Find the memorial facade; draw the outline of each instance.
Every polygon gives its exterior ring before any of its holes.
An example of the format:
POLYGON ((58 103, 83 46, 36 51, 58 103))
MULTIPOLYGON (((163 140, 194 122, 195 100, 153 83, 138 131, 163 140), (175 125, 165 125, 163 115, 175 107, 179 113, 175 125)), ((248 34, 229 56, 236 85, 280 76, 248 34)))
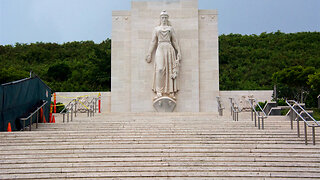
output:
MULTIPOLYGON (((174 111, 179 112, 217 112, 217 107, 216 96, 219 96, 219 76, 217 11, 215 10, 198 10, 198 0, 163 0, 161 1, 132 1, 131 10, 127 11, 113 11, 112 18, 112 37, 111 84, 111 112, 153 112, 157 110, 154 107, 155 97, 169 96, 175 100, 176 105, 174 111), (167 92, 160 90, 162 85, 156 89, 155 78, 157 58, 157 48, 150 49, 150 43, 154 37, 153 33, 161 22, 161 14, 167 14, 170 19, 170 27, 166 26, 161 30, 170 32, 174 31, 174 37, 177 40, 178 48, 170 35, 171 43, 175 51, 170 52, 174 62, 179 61, 177 64, 179 70, 177 74, 170 72, 170 78, 174 77, 167 92), (151 55, 150 59, 147 58, 151 55)), ((163 46, 164 37, 160 43, 157 39, 157 45, 163 46)), ((166 48, 170 48, 169 44, 166 48)))

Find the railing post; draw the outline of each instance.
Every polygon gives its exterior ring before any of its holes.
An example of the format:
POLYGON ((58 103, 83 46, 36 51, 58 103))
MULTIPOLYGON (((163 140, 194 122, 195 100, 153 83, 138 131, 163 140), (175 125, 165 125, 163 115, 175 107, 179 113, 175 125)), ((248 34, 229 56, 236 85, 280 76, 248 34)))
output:
POLYGON ((300 136, 300 128, 299 123, 300 117, 298 115, 297 120, 297 134, 299 138, 300 136))
POLYGON ((264 116, 261 116, 261 121, 262 129, 264 129, 264 116))
POLYGON ((97 101, 98 101, 96 97, 95 100, 95 110, 94 108, 96 114, 97 111, 97 101))
POLYGON ((39 115, 39 111, 37 111, 37 115, 36 124, 36 128, 38 128, 38 123, 39 115))
POLYGON ((236 121, 235 119, 236 117, 235 118, 236 115, 234 111, 233 112, 233 120, 236 121))
POLYGON ((63 123, 65 123, 65 113, 63 113, 63 123))
POLYGON ((92 114, 92 118, 94 115, 94 108, 93 110, 94 106, 92 105, 91 104, 92 114))
POLYGON ((77 100, 75 100, 75 111, 74 112, 76 118, 77 115, 77 100))
POLYGON ((234 108, 235 112, 235 121, 238 121, 238 111, 237 107, 234 108))
POLYGON ((237 121, 240 121, 238 120, 239 116, 239 111, 237 111, 237 121))
POLYGON ((71 108, 71 121, 73 121, 73 105, 71 108))
POLYGON ((69 122, 69 111, 67 111, 67 122, 69 122))
POLYGON ((94 118, 95 108, 96 107, 93 102, 93 106, 92 104, 93 108, 92 110, 94 111, 92 111, 93 115, 94 118))
POLYGON ((313 141, 313 145, 317 144, 315 142, 315 128, 316 127, 312 126, 312 131, 313 141))
POLYGON ((33 114, 30 118, 29 131, 31 131, 32 120, 33 114))
POLYGON ((87 117, 89 117, 89 107, 87 110, 87 117))
POLYGON ((233 111, 232 98, 228 98, 230 99, 231 106, 230 111, 231 109, 231 116, 233 112, 233 111))
POLYGON ((258 129, 260 129, 260 118, 261 120, 260 112, 258 110, 258 129))
POLYGON ((292 108, 291 111, 291 115, 290 113, 291 119, 290 117, 291 121, 291 129, 293 129, 293 122, 294 112, 292 108))
POLYGON ((307 140, 308 142, 307 137, 307 125, 305 121, 304 124, 304 129, 305 141, 305 145, 309 144, 308 143, 307 140))
POLYGON ((256 113, 254 113, 255 125, 256 128, 257 126, 256 113))
POLYGON ((249 98, 249 100, 251 108, 251 119, 253 122, 253 99, 251 98, 249 98))
POLYGON ((23 131, 25 131, 25 119, 23 122, 23 131))

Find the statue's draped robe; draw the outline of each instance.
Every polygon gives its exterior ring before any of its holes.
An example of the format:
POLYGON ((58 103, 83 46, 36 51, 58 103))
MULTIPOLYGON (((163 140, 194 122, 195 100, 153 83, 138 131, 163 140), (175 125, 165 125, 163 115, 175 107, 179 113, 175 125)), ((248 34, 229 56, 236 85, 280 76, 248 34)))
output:
POLYGON ((153 35, 153 39, 157 41, 157 47, 155 55, 154 70, 153 91, 157 93, 168 94, 177 92, 179 90, 177 81, 177 77, 172 78, 175 70, 174 69, 176 61, 176 52, 172 44, 172 41, 177 41, 176 36, 174 31, 171 26, 163 27, 159 26, 154 29, 153 35))

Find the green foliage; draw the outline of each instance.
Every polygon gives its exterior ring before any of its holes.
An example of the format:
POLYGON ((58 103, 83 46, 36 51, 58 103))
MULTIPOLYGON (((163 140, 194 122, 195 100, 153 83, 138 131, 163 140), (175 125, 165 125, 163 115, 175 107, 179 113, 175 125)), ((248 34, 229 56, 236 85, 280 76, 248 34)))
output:
MULTIPOLYGON (((263 111, 263 109, 267 103, 267 101, 263 102, 258 102, 258 103, 262 109, 263 111)), ((257 111, 261 111, 261 110, 257 104, 255 107, 256 112, 257 111)))
MULTIPOLYGON (((59 102, 57 102, 56 105, 56 113, 60 113, 65 107, 65 105, 63 103, 59 102)), ((51 102, 52 107, 54 103, 55 102, 51 102)))
POLYGON ((308 83, 309 76, 314 74, 317 70, 313 67, 303 67, 299 65, 300 66, 294 66, 287 68, 284 69, 277 72, 272 75, 273 82, 278 85, 279 85, 281 90, 278 89, 278 97, 286 98, 295 99, 299 100, 300 102, 304 102, 306 98, 307 97, 302 95, 307 94, 310 92, 310 86, 306 83, 308 83))
POLYGON ((320 95, 320 71, 313 74, 310 74, 308 77, 308 86, 309 84, 312 90, 313 88, 313 90, 318 92, 320 95))
POLYGON ((40 42, 28 44, 22 44, 16 43, 15 46, 8 45, 2 46, 0 44, 0 61, 1 65, 0 70, 0 84, 28 77, 31 70, 41 77, 54 91, 109 91, 111 87, 111 41, 112 40, 108 39, 96 45, 93 41, 69 42, 63 44, 49 43, 44 43, 40 42))
POLYGON ((286 115, 289 111, 291 109, 281 109, 281 114, 282 116, 286 115))
MULTIPOLYGON (((316 69, 320 69, 320 32, 303 32, 286 34, 279 31, 274 33, 262 33, 259 35, 242 35, 238 34, 220 35, 219 40, 220 84, 220 90, 252 90, 273 89, 274 82, 272 80, 272 74, 273 74, 285 68, 301 65, 303 67, 312 67, 316 69)), ((305 79, 300 79, 299 83, 300 85, 306 82, 305 79)))
POLYGON ((11 66, 11 67, 6 68, 6 66, 0 68, 0 84, 2 84, 13 81, 21 79, 23 79, 29 76, 29 73, 25 71, 20 71, 11 66))
POLYGON ((67 64, 63 63, 58 63, 49 67, 49 68, 46 75, 50 81, 66 81, 70 77, 72 72, 71 72, 70 68, 67 64))
POLYGON ((313 111, 313 117, 318 121, 320 121, 320 109, 314 108, 313 111))
POLYGON ((274 82, 278 86, 277 91, 277 96, 281 98, 292 99, 297 100, 300 102, 305 102, 307 107, 315 107, 317 104, 317 96, 320 92, 320 73, 315 71, 317 70, 313 67, 304 67, 300 66, 293 66, 279 71, 273 74, 272 78, 274 82))
POLYGON ((287 106, 287 105, 286 101, 282 98, 281 99, 277 99, 277 101, 276 101, 278 106, 287 106))
MULTIPOLYGON (((29 44, 20 44, 0 46, 0 83, 4 83, 28 77, 30 69, 38 75, 55 91, 109 91, 111 88, 111 40, 108 39, 96 45, 93 41, 69 42, 63 44, 38 42, 29 44)), ((274 33, 262 33, 259 35, 248 35, 232 34, 219 36, 220 86, 220 90, 252 90, 273 89, 274 82, 272 78, 272 74, 293 66, 300 66, 304 69, 308 67, 312 70, 316 69, 320 69, 320 32, 306 32, 286 34, 278 31, 274 33)), ((301 88, 306 85, 311 88, 304 91, 319 92, 319 74, 307 74, 308 80, 304 79, 307 75, 303 74, 299 77, 299 82, 292 84, 295 86, 299 84, 301 88)), ((292 91, 291 87, 282 84, 278 84, 277 89, 288 94, 292 91)), ((311 98, 313 103, 315 98, 311 98)))

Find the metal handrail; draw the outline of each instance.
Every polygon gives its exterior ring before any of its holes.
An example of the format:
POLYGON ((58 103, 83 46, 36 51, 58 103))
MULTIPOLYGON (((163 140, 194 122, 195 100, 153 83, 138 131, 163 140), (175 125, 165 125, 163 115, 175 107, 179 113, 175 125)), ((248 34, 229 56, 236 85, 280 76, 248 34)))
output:
MULTIPOLYGON (((65 121, 65 114, 67 114, 67 122, 69 122, 69 114, 71 110, 71 121, 73 121, 73 109, 74 105, 76 109, 76 107, 76 105, 71 103, 75 102, 76 104, 76 99, 73 99, 64 107, 65 108, 61 110, 60 113, 61 114, 63 115, 63 124, 65 121), (71 108, 68 107, 71 106, 71 108)), ((76 116, 76 110, 75 108, 75 118, 76 116)))
POLYGON ((264 116, 267 117, 267 116, 263 109, 260 105, 259 103, 256 103, 259 108, 261 111, 262 113, 263 111, 264 116))
POLYGON ((98 105, 96 105, 99 98, 92 98, 92 100, 87 104, 89 104, 89 108, 91 109, 88 109, 88 116, 91 115, 89 116, 94 116, 94 112, 95 114, 97 109, 96 106, 98 105), (91 104, 93 105, 90 105, 91 104), (89 112, 90 111, 90 114, 89 112))
POLYGON ((230 109, 231 113, 232 116, 234 121, 238 121, 239 120, 238 118, 239 114, 240 110, 239 112, 239 107, 235 101, 234 98, 228 98, 230 99, 231 111, 230 109))
POLYGON ((40 106, 33 112, 27 117, 25 118, 19 118, 22 122, 23 120, 23 128, 22 128, 24 131, 25 127, 25 121, 29 119, 30 119, 29 131, 31 131, 32 119, 32 117, 36 112, 37 114, 36 128, 38 128, 38 111, 49 102, 45 100, 43 100, 43 104, 40 106))
POLYGON ((226 108, 222 107, 222 104, 219 96, 217 96, 216 99, 217 99, 218 107, 218 111, 220 116, 223 116, 223 109, 224 109, 226 108))
POLYGON ((291 129, 293 129, 293 111, 298 117, 295 118, 297 122, 297 136, 300 137, 300 129, 299 122, 301 118, 304 122, 304 128, 305 142, 306 146, 308 144, 307 133, 307 126, 312 128, 313 145, 315 145, 315 127, 320 127, 319 123, 307 112, 304 109, 304 108, 299 105, 296 101, 292 100, 286 100, 287 105, 289 106, 292 111, 291 114, 291 119, 290 117, 291 123, 291 129), (311 124, 302 116, 301 115, 302 112, 306 113, 313 121, 316 125, 315 124, 311 124), (297 112, 297 110, 293 107, 298 106, 302 111, 301 113, 297 112), (296 103, 293 106, 288 102, 291 102, 296 103))
MULTIPOLYGON (((67 114, 67 122, 69 122, 69 115, 71 112, 71 121, 73 121, 73 113, 76 118, 77 106, 77 99, 72 99, 65 107, 65 108, 59 113, 63 115, 63 122, 65 122, 65 114, 67 114), (71 106, 70 108, 68 107, 71 106), (64 111, 66 112, 63 112, 64 111)), ((96 110, 96 105, 98 98, 93 98, 92 100, 88 102, 87 106, 83 105, 86 107, 87 111, 88 117, 94 116, 94 114, 96 110)))
POLYGON ((60 114, 64 113, 62 112, 65 111, 67 108, 68 112, 69 110, 67 107, 71 105, 71 103, 76 101, 76 99, 73 99, 64 107, 65 108, 60 111, 60 114))
POLYGON ((250 99, 248 101, 251 107, 251 119, 253 122, 253 118, 255 122, 255 127, 257 127, 257 123, 258 125, 258 129, 260 129, 260 118, 261 120, 261 129, 264 129, 264 119, 268 118, 267 117, 266 113, 263 110, 259 104, 260 103, 256 103, 262 112, 263 112, 264 116, 260 115, 260 111, 257 112, 254 105, 253 106, 253 102, 256 102, 256 99, 252 98, 248 98, 250 99), (258 115, 258 123, 257 122, 257 118, 256 118, 258 115), (254 118, 253 117, 254 115, 254 118))
MULTIPOLYGON (((301 105, 296 102, 297 101, 291 100, 287 100, 286 103, 291 107, 290 103, 288 102, 292 102, 296 104, 294 105, 296 105, 304 112, 310 117, 313 121, 314 122, 318 125, 316 126, 320 126, 320 123, 316 120, 306 111, 305 110, 304 108, 300 106, 301 105)), ((308 124, 310 123, 306 122, 309 127, 313 126, 315 125, 310 125, 308 124)), ((293 110, 297 113, 295 109, 293 107, 293 110)), ((303 117, 300 114, 299 112, 299 116, 303 117)), ((304 118, 301 119, 304 119, 306 121, 304 118)))

